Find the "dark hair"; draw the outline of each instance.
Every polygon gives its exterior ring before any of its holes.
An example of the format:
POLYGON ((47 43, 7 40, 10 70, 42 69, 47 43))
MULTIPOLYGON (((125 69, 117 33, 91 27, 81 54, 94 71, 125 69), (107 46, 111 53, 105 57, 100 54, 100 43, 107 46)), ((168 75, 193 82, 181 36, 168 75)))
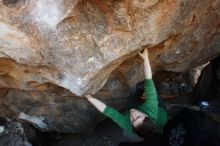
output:
POLYGON ((139 136, 145 139, 147 139, 153 136, 154 135, 154 131, 155 127, 152 120, 150 118, 146 117, 145 118, 142 123, 135 127, 133 127, 134 132, 139 136))

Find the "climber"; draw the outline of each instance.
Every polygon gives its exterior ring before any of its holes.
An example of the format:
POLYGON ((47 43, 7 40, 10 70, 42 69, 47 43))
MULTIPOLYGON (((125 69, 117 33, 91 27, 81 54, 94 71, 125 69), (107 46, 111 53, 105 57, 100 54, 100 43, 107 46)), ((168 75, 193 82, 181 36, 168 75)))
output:
POLYGON ((144 86, 145 95, 146 99, 145 100, 141 105, 136 108, 138 109, 130 109, 130 111, 125 114, 123 114, 119 112, 115 109, 111 107, 106 105, 106 104, 95 98, 90 95, 85 95, 89 102, 90 102, 101 112, 106 116, 113 120, 116 123, 122 128, 128 131, 128 132, 135 133, 139 136, 145 139, 150 137, 154 135, 154 133, 158 133, 162 134, 163 132, 163 128, 167 121, 167 114, 166 110, 162 107, 158 106, 158 99, 157 94, 152 77, 152 73, 150 64, 148 56, 148 51, 146 48, 143 53, 138 53, 143 60, 144 62, 144 71, 145 75, 144 86))

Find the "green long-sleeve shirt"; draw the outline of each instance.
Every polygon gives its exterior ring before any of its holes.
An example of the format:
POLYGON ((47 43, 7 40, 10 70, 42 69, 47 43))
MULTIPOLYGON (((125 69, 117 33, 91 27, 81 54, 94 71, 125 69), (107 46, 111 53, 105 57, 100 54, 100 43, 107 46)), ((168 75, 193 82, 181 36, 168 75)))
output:
MULTIPOLYGON (((152 120, 156 127, 156 132, 159 133, 163 133, 163 128, 167 121, 167 114, 166 110, 160 107, 158 107, 158 103, 157 94, 154 84, 153 80, 151 79, 145 79, 144 87, 145 91, 145 96, 146 98, 144 103, 143 103, 137 108, 138 110, 143 112, 148 115, 151 120, 152 120)), ((123 114, 119 112, 115 109, 111 107, 107 106, 104 111, 103 114, 108 117, 110 118, 122 128, 128 131, 133 133, 132 124, 131 124, 129 112, 128 112, 125 114, 123 114)))

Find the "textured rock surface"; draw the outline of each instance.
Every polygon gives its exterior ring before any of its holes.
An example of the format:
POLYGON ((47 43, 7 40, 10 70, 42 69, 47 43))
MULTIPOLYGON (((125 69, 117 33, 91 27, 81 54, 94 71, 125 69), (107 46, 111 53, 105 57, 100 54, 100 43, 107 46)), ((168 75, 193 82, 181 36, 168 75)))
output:
POLYGON ((194 93, 195 95, 193 96, 197 97, 197 100, 205 99, 209 99, 218 98, 220 94, 220 57, 219 57, 210 61, 210 63, 206 66, 202 72, 202 73, 199 79, 198 83, 195 88, 194 93))
MULTIPOLYGON (((32 90, 6 89, 1 89, 0 96, 0 116, 16 119, 22 120, 32 124, 39 129, 43 131, 49 131, 70 132, 74 133, 81 132, 90 132, 95 126, 95 125, 105 118, 90 104, 83 98, 77 97, 67 90, 58 86, 48 83, 38 86, 38 90, 32 90)), ((95 96, 100 98, 106 103, 118 109, 123 109, 127 107, 128 102, 126 98, 122 98, 131 94, 131 89, 129 92, 129 86, 123 83, 118 76, 111 76, 109 80, 102 90, 98 92, 95 96)))
POLYGON ((107 0, 103 1, 95 0, 6 0, 0 0, 0 86, 2 91, 3 105, 18 117, 34 123, 32 120, 37 120, 37 127, 45 129, 76 132, 77 131, 83 131, 83 124, 88 128, 95 119, 88 119, 92 117, 98 117, 97 113, 91 111, 84 99, 77 97, 89 93, 95 93, 105 86, 97 95, 104 97, 117 107, 123 108, 119 97, 126 97, 137 82, 143 79, 143 69, 140 61, 136 54, 136 52, 149 47, 151 63, 154 71, 165 70, 179 72, 183 72, 190 68, 204 63, 220 54, 220 18, 220 0, 167 0, 163 1, 157 0, 123 0, 119 1, 113 0, 107 0), (84 119, 86 115, 76 118, 79 115, 73 114, 87 110, 89 117, 80 126, 78 119, 84 119), (66 123, 70 124, 70 122, 77 124, 66 128, 64 127, 66 123), (68 110, 71 110, 69 118, 68 118, 68 110), (42 105, 51 108, 42 108, 42 105), (17 99, 20 104, 15 104, 17 99), (61 111, 66 108, 67 112, 61 111), (68 122, 62 121, 66 118, 68 122), (55 91, 56 95, 51 96, 55 91), (38 118, 32 117, 30 116, 38 116, 38 118), (56 113, 56 116, 50 113, 56 113), (80 106, 81 102, 84 106, 80 106))
MULTIPOLYGON (((95 0, 83 0, 79 1, 75 0, 50 0, 46 1, 42 0, 1 0, 0 5, 0 57, 9 58, 19 63, 28 65, 31 69, 35 67, 43 66, 47 69, 52 68, 55 70, 43 71, 42 80, 33 78, 31 80, 41 83, 44 82, 50 82, 68 89, 77 95, 81 95, 85 93, 94 93, 100 89, 106 81, 110 73, 120 65, 125 60, 130 56, 135 55, 136 51, 147 47, 151 48, 151 57, 155 69, 163 69, 175 71, 184 71, 191 67, 205 62, 219 53, 219 26, 220 4, 219 0, 211 0, 197 1, 193 0, 181 1, 168 0, 164 1, 154 0, 137 1, 137 0, 128 1, 124 0, 120 1, 115 1, 109 0, 100 2, 95 0)), ((25 79, 25 75, 22 80, 25 79)))
POLYGON ((0 132, 0 145, 5 146, 32 146, 27 140, 24 130, 21 124, 16 122, 7 120, 1 117, 0 118, 0 126, 3 127, 4 130, 0 132))

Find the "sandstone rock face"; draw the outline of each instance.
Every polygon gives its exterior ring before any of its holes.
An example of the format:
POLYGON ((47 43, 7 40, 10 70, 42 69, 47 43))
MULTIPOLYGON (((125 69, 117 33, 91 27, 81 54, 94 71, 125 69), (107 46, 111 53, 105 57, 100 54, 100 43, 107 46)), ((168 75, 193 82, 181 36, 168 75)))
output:
POLYGON ((193 66, 203 63, 220 52, 219 48, 219 0, 211 0, 197 1, 193 0, 183 1, 165 0, 167 1, 151 0, 139 1, 135 0, 129 1, 114 1, 110 0, 106 1, 87 0, 54 0, 50 0, 46 1, 42 0, 1 0, 0 7, 0 47, 1 57, 12 59, 18 63, 27 65, 31 68, 42 66, 55 69, 55 71, 44 71, 43 80, 32 79, 32 81, 41 82, 49 82, 66 88, 78 95, 89 93, 95 93, 103 86, 111 72, 130 56, 136 54, 135 52, 144 48, 151 48, 151 58, 156 70, 157 68, 176 71, 184 71, 193 66))
MULTIPOLYGON (((143 70, 141 61, 137 56, 136 52, 148 47, 153 71, 164 70, 178 72, 183 72, 191 68, 206 62, 220 54, 220 0, 167 0, 163 1, 157 0, 122 0, 118 1, 114 0, 105 0, 105 1, 93 0, 0 0, 0 87, 5 91, 3 103, 5 105, 20 118, 33 123, 34 115, 39 117, 36 121, 47 121, 35 124, 40 128, 44 129, 76 132, 83 131, 83 123, 87 129, 93 120, 89 119, 81 123, 75 119, 68 118, 64 114, 63 107, 58 108, 60 104, 68 105, 69 116, 78 117, 74 114, 83 111, 92 117, 93 112, 88 109, 88 103, 83 99, 78 97, 88 93, 92 94, 97 93, 100 97, 104 97, 117 107, 125 101, 116 102, 121 96, 125 97, 132 92, 131 90, 137 82, 143 79, 143 70), (75 125, 64 127, 66 123, 71 123, 75 123, 75 125), (49 97, 52 94, 58 92, 59 89, 59 94, 49 97), (78 106, 82 103, 86 108, 78 106), (15 100, 18 100, 20 104, 16 104, 15 100), (53 99, 58 101, 54 105, 53 99), (66 122, 62 122, 65 116, 66 122), (52 114, 57 113, 57 117, 52 114)), ((96 119, 98 122, 102 117, 96 119)), ((125 108, 120 105, 119 108, 125 108)), ((79 119, 83 119, 84 115, 79 119)))

